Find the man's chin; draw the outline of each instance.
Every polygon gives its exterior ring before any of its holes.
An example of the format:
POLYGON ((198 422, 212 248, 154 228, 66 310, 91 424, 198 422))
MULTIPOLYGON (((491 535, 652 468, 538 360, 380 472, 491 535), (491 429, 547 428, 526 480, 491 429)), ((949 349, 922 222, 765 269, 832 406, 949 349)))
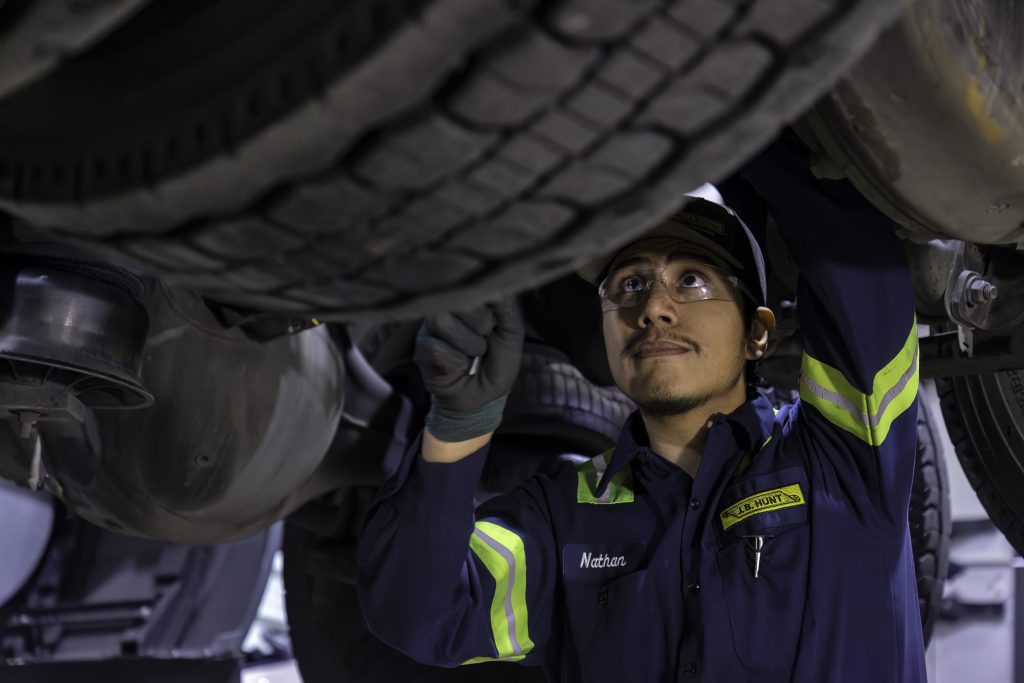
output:
POLYGON ((704 405, 708 400, 708 396, 684 395, 674 396, 647 396, 634 398, 642 413, 653 416, 661 417, 685 414, 704 405))
POLYGON ((666 363, 657 363, 641 369, 631 380, 630 384, 635 389, 633 393, 637 396, 653 401, 672 400, 682 397, 702 394, 701 385, 705 383, 699 368, 685 368, 675 367, 666 363))

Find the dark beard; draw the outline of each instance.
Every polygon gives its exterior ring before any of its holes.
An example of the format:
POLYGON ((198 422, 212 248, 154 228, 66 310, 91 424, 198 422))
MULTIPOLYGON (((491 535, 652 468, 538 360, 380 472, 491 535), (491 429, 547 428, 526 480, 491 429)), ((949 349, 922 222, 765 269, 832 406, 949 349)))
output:
MULTIPOLYGON (((686 413, 702 406, 710 399, 711 395, 706 394, 702 396, 653 397, 643 400, 634 399, 642 414, 648 416, 656 418, 662 418, 686 413)), ((741 363, 739 371, 728 386, 734 386, 744 376, 745 364, 741 363)))

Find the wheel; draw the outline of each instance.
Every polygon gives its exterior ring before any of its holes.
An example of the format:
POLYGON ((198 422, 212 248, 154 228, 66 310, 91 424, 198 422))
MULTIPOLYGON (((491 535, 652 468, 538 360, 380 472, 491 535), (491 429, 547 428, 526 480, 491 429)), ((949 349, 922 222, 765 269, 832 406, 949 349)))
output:
POLYGON ((626 242, 678 205, 682 192, 728 172, 817 97, 900 11, 899 0, 638 0, 519 0, 295 0, 153 0, 98 46, 0 100, 0 206, 26 220, 14 232, 22 240, 47 235, 84 240, 108 257, 230 303, 263 310, 344 318, 416 315, 522 290, 569 270, 574 262, 626 242))
POLYGON ((987 513, 1018 553, 1024 553, 1024 499, 1019 492, 1024 491, 1024 370, 1001 372, 939 380, 938 386, 944 418, 957 454, 966 475, 987 513))
POLYGON ((35 0, 29 1, 0 2, 0 97, 7 95, 43 76, 93 45, 143 7, 150 0, 90 0, 71 2, 64 0, 35 0))
POLYGON ((920 611, 925 644, 930 642, 932 633, 941 611, 944 588, 948 573, 952 526, 948 476, 945 463, 938 448, 936 429, 923 409, 919 414, 915 472, 909 512, 909 521, 915 564, 920 611))
POLYGON ((1019 150, 1024 144, 1024 122, 1019 115, 1024 72, 1016 66, 1024 57, 1018 37, 1024 27, 1024 6, 1020 2, 964 0, 920 0, 911 4, 898 23, 880 37, 875 46, 804 116, 796 128, 814 149, 815 164, 819 173, 845 176, 878 209, 891 218, 910 241, 923 242, 938 236, 980 244, 1011 245, 1024 240, 1024 207, 1013 198, 1021 188, 1019 150))
POLYGON ((615 445, 626 419, 637 406, 615 386, 600 386, 591 381, 573 364, 566 353, 546 344, 526 342, 520 370, 506 405, 504 418, 495 439, 519 434, 555 438, 563 442, 564 448, 577 449, 571 452, 596 454, 615 445))

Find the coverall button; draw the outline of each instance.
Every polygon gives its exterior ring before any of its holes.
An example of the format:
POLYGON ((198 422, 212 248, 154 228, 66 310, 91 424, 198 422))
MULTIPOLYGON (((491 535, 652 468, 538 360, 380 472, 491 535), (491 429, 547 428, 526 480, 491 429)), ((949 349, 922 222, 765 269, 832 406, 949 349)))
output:
POLYGON ((700 508, 701 503, 699 499, 700 498, 695 497, 691 499, 690 504, 691 509, 696 510, 700 508))
POLYGON ((697 670, 697 666, 695 662, 689 662, 683 667, 683 671, 684 675, 689 676, 696 674, 697 670))
POLYGON ((689 592, 695 594, 701 592, 701 586, 699 582, 695 581, 689 584, 688 587, 689 592))

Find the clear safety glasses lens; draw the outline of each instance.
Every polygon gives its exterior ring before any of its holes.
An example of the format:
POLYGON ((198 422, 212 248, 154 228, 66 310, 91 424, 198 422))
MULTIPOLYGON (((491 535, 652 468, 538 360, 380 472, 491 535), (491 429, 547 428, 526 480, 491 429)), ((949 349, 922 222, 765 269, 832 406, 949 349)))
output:
POLYGON ((655 283, 659 283, 666 288, 671 299, 679 304, 710 300, 733 300, 739 285, 738 278, 725 274, 720 269, 704 264, 680 263, 670 265, 664 268, 632 267, 615 270, 599 285, 599 293, 604 311, 637 306, 643 304, 655 283))

